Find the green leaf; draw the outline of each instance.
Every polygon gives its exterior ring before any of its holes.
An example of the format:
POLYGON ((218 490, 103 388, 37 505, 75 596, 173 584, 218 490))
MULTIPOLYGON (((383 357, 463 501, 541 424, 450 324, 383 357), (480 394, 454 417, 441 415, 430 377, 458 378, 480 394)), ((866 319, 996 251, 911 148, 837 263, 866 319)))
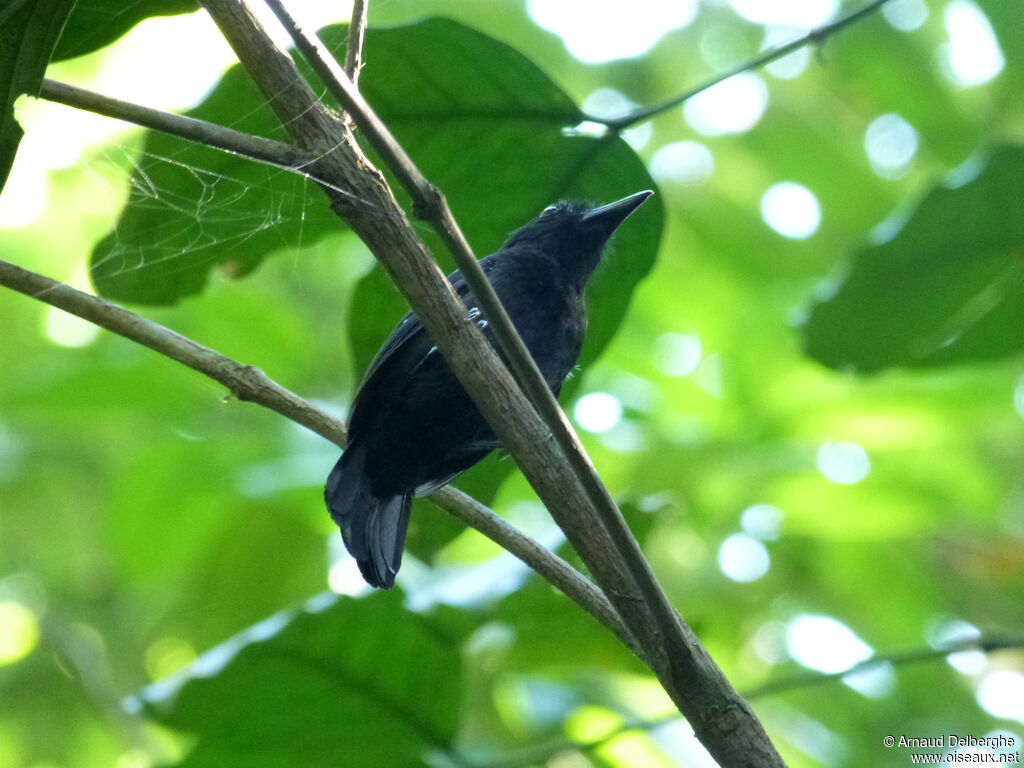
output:
MULTIPOLYGON (((232 277, 247 274, 270 253, 278 249, 312 245, 328 235, 339 232, 339 222, 329 210, 324 196, 299 175, 155 132, 149 132, 144 147, 144 153, 132 176, 130 198, 115 228, 94 247, 90 266, 93 282, 103 296, 133 302, 165 305, 202 290, 210 270, 217 265, 232 277)), ((210 96, 188 115, 255 134, 285 138, 246 72, 236 65, 226 73, 210 96)))
POLYGON ((74 0, 13 0, 0 9, 0 93, 3 99, 0 110, 0 190, 6 182, 23 133, 14 116, 13 103, 22 94, 36 94, 63 26, 74 4, 74 0))
MULTIPOLYGON (((582 114, 550 78, 515 49, 447 19, 431 19, 409 27, 378 31, 365 43, 379 70, 373 78, 369 66, 360 84, 366 96, 429 179, 443 189, 462 228, 479 257, 497 251, 508 234, 537 215, 546 206, 564 197, 607 202, 656 185, 639 158, 623 140, 614 136, 595 138, 565 131, 581 122, 582 114)), ((627 307, 634 287, 652 268, 663 225, 662 203, 657 197, 646 204, 616 236, 608 258, 592 280, 588 290, 590 325, 582 362, 592 361, 612 337, 627 307)), ((356 360, 365 367, 386 335, 405 311, 403 303, 384 276, 372 272, 357 289, 352 335, 356 360)), ((447 271, 454 268, 435 236, 423 233, 447 271)))
POLYGON ((65 28, 53 57, 55 61, 81 56, 109 44, 121 36, 142 20, 154 16, 174 15, 198 10, 199 6, 196 0, 133 0, 129 2, 116 2, 112 0, 78 0, 65 28))
POLYGON ((810 355, 828 366, 869 372, 892 366, 931 367, 969 360, 986 360, 1018 352, 1024 347, 1024 211, 1020 203, 1020 180, 1024 175, 1024 147, 1008 146, 992 151, 974 177, 959 186, 942 186, 932 189, 895 235, 883 242, 868 246, 855 253, 848 274, 841 280, 835 294, 815 305, 804 331, 805 347, 810 355))
MULTIPOLYGON (((605 202, 654 185, 640 160, 621 139, 566 135, 564 129, 580 122, 581 114, 569 98, 535 65, 511 47, 453 21, 436 18, 401 28, 369 30, 365 44, 374 61, 361 78, 362 90, 428 177, 443 189, 480 256, 497 249, 507 234, 559 197, 583 197, 605 202)), ((170 303, 201 290, 211 267, 221 263, 233 274, 245 274, 275 249, 316 240, 339 228, 322 195, 295 175, 156 134, 149 134, 135 178, 131 198, 115 230, 94 249, 91 272, 98 290, 106 296, 135 302, 170 303)), ((595 278, 591 293, 592 329, 584 359, 592 359, 612 335, 628 304, 632 289, 652 266, 662 226, 661 202, 654 199, 645 206, 616 239, 615 252, 595 278)), ((201 106, 188 114, 257 134, 281 137, 268 108, 240 70, 231 69, 201 106)), ((357 360, 367 361, 405 307, 391 284, 378 275, 368 279, 357 295, 358 310, 352 333, 357 360)), ((322 34, 331 49, 342 48, 346 28, 331 27, 322 34)))
POLYGON ((274 615, 207 653, 178 690, 170 680, 147 689, 144 699, 152 715, 165 724, 190 733, 196 740, 194 750, 179 764, 183 768, 206 766, 378 766, 386 752, 388 766, 425 766, 424 754, 450 749, 456 732, 461 692, 461 646, 471 626, 465 614, 450 609, 427 616, 404 610, 400 592, 379 593, 362 600, 323 595, 337 600, 323 610, 274 615))

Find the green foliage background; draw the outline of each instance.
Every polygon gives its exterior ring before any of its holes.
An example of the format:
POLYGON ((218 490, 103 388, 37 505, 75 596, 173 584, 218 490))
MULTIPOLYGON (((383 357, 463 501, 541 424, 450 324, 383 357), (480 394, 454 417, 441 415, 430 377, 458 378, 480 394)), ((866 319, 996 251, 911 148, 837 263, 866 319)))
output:
MULTIPOLYGON (((946 2, 931 0, 923 27, 900 33, 877 15, 831 39, 795 80, 766 75, 768 110, 751 131, 712 138, 694 135, 676 108, 654 119, 643 146, 562 131, 580 122, 582 101, 597 88, 615 88, 637 104, 654 103, 758 53, 765 31, 721 5, 705 5, 693 25, 670 32, 644 57, 589 67, 571 58, 558 38, 532 25, 520 2, 389 1, 375 4, 371 21, 383 27, 443 16, 411 27, 370 32, 363 88, 433 180, 442 185, 480 254, 558 196, 612 199, 652 184, 644 166, 663 145, 698 139, 714 154, 714 173, 704 182, 657 181, 659 195, 625 226, 590 296, 592 327, 582 371, 562 398, 567 407, 589 392, 607 392, 623 403, 624 419, 608 433, 583 434, 599 469, 627 513, 662 583, 736 686, 746 692, 807 671, 786 651, 785 628, 800 615, 827 615, 844 623, 878 654, 929 647, 962 621, 995 638, 1024 636, 1024 270, 1024 6, 1002 0, 982 1, 1007 63, 991 83, 966 89, 950 84, 938 63, 946 2), (716 556, 724 539, 743 530, 741 513, 759 503, 782 510, 779 531, 765 540, 771 568, 750 584, 727 579, 716 556), (760 219, 760 197, 780 180, 801 183, 822 201, 822 227, 806 241, 782 238, 760 219), (919 131, 920 145, 906 176, 887 180, 873 172, 864 150, 864 131, 876 116, 901 114, 919 131), (819 448, 848 441, 864 447, 872 470, 860 483, 837 485, 818 471, 819 448), (665 373, 667 333, 700 339, 702 363, 685 376, 665 373)), ((178 763, 186 766, 706 765, 683 726, 629 731, 587 750, 548 757, 545 745, 600 738, 623 724, 670 714, 668 700, 610 635, 491 545, 423 503, 417 510, 401 591, 355 598, 324 594, 338 538, 322 508, 321 486, 336 449, 272 414, 230 401, 203 378, 109 334, 78 350, 56 346, 46 336, 47 307, 7 292, 0 300, 0 604, 26 606, 34 618, 19 631, 28 655, 0 667, 0 768, 178 763)), ((267 373, 300 394, 343 409, 370 354, 405 309, 358 242, 333 220, 302 179, 163 137, 136 134, 50 177, 50 205, 38 222, 2 233, 3 258, 64 280, 91 266, 96 287, 144 314, 267 373), (112 183, 118 205, 96 205, 104 183, 112 183), (129 196, 130 163, 109 160, 127 154, 141 163, 129 196)), ((791 766, 904 765, 908 753, 882 747, 884 735, 1022 733, 1020 720, 999 719, 979 705, 975 690, 993 670, 1024 671, 1024 652, 990 653, 985 669, 965 674, 940 658, 895 668, 888 683, 867 695, 840 681, 754 697, 754 705, 791 766)), ((510 463, 493 458, 458 483, 554 546, 559 541, 510 463)), ((138 3, 117 14, 99 1, 79 3, 57 57, 109 42, 147 14, 181 12, 189 3, 138 3)), ((195 110, 197 115, 275 137, 262 105, 236 70, 195 110)), ((90 73, 103 51, 65 64, 65 73, 90 73)))

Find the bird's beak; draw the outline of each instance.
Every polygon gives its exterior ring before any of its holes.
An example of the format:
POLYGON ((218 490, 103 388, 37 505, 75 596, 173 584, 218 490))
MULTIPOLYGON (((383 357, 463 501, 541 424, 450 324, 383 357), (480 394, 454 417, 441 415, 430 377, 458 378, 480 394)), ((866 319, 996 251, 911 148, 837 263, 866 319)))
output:
POLYGON ((612 203, 595 208, 583 214, 582 220, 598 234, 608 237, 614 232, 617 227, 654 193, 652 190, 644 190, 612 203))

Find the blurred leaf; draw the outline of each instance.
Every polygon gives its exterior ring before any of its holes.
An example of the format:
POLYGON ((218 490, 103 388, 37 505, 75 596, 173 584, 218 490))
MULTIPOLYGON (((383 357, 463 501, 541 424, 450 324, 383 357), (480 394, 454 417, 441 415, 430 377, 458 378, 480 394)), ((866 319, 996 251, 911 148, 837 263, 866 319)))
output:
POLYGON ((112 0, 78 0, 67 22, 53 57, 55 61, 81 56, 109 44, 121 36, 142 20, 154 16, 174 15, 198 10, 199 4, 194 0, 133 0, 129 2, 116 2, 112 0))
POLYGON ((534 674, 541 672, 549 676, 574 676, 580 674, 580 669, 616 670, 641 673, 642 665, 618 640, 613 634, 544 580, 534 574, 524 586, 501 601, 494 609, 493 617, 515 629, 515 640, 503 661, 503 671, 529 671, 534 674))
POLYGON ((891 366, 934 366, 963 361, 991 359, 1024 349, 1024 211, 1020 203, 1020 184, 1024 174, 1024 148, 1009 146, 994 150, 976 176, 963 185, 935 187, 892 238, 855 253, 849 272, 840 282, 835 294, 816 305, 804 330, 806 349, 811 356, 831 367, 848 367, 867 372, 891 366))
POLYGON ((164 724, 192 733, 197 745, 180 765, 189 768, 204 766, 380 766, 383 753, 389 766, 422 766, 427 753, 451 748, 457 727, 462 677, 460 647, 472 625, 465 614, 449 610, 426 616, 404 610, 399 592, 379 592, 366 599, 339 598, 323 611, 275 615, 210 652, 231 659, 214 673, 190 678, 169 699, 149 700, 151 713, 164 724))
MULTIPOLYGON (((434 555, 466 529, 466 523, 441 510, 425 499, 415 499, 406 544, 406 550, 425 562, 432 562, 434 555)), ((496 452, 487 457, 458 478, 455 482, 458 488, 484 504, 491 505, 496 494, 502 483, 515 468, 514 462, 502 459, 507 455, 496 452)))
POLYGON ((15 118, 13 108, 14 101, 22 94, 36 94, 64 23, 74 4, 74 0, 9 0, 0 10, 0 123, 0 190, 4 186, 13 164, 15 155, 23 133, 15 118))

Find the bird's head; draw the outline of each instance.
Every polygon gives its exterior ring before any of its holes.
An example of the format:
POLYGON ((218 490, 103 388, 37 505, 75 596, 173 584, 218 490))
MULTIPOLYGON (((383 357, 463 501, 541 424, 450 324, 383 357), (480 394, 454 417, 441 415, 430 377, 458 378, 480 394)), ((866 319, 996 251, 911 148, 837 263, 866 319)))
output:
POLYGON ((503 248, 529 247, 550 252, 564 267, 568 276, 582 287, 599 261, 607 241, 622 222, 654 193, 650 190, 644 190, 609 204, 597 206, 576 202, 562 201, 546 207, 536 218, 510 235, 503 248))

